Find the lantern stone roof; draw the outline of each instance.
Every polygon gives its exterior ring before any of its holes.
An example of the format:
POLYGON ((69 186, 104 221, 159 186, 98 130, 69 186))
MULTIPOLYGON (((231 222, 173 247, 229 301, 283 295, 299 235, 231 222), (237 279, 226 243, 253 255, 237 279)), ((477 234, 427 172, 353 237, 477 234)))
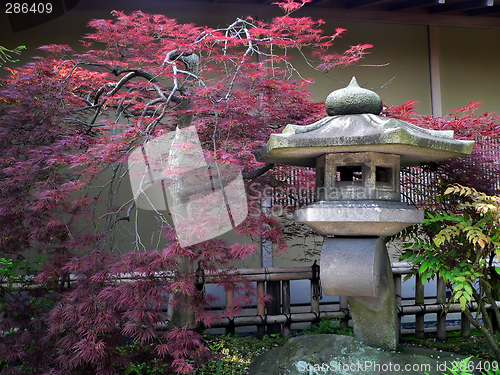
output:
POLYGON ((349 86, 331 93, 325 103, 328 116, 310 125, 287 125, 281 134, 272 134, 266 145, 255 154, 258 161, 310 167, 315 167, 315 161, 319 156, 329 153, 372 152, 387 153, 401 155, 401 166, 412 166, 464 156, 472 152, 474 142, 454 139, 454 132, 424 129, 405 121, 381 116, 382 103, 378 95, 372 91, 360 88, 354 77, 349 86))

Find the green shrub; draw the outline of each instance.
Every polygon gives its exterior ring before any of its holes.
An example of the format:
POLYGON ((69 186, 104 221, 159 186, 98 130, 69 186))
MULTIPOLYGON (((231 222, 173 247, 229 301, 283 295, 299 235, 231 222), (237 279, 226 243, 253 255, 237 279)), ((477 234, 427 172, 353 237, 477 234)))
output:
MULTIPOLYGON (((278 335, 265 336, 262 340, 252 337, 240 337, 236 335, 212 335, 204 334, 206 346, 212 351, 213 357, 205 366, 195 369, 193 375, 247 375, 251 361, 257 356, 275 347, 283 345, 287 340, 278 335)), ((122 373, 125 375, 164 375, 168 374, 168 370, 166 366, 154 359, 154 352, 151 345, 141 345, 138 343, 133 343, 125 346, 121 349, 124 353, 135 352, 142 352, 143 354, 135 357, 130 365, 123 369, 122 373)))
POLYGON ((253 337, 240 337, 232 335, 221 336, 217 335, 205 335, 206 340, 206 344, 211 350, 215 354, 219 353, 218 358, 215 358, 202 368, 198 369, 193 373, 196 375, 247 375, 251 361, 257 356, 273 348, 284 345, 287 340, 279 335, 265 335, 261 341, 253 337))
POLYGON ((344 317, 340 317, 335 319, 325 318, 321 318, 319 323, 315 325, 312 325, 304 330, 303 331, 303 335, 314 334, 335 334, 353 336, 353 332, 352 328, 341 326, 340 322, 344 317))

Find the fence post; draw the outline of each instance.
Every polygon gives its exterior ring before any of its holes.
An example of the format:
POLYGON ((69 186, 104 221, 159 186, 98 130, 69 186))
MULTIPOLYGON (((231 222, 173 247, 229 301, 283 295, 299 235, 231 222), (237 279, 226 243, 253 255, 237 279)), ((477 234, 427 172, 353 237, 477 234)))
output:
MULTIPOLYGON (((265 305, 262 301, 263 296, 264 298, 265 290, 265 282, 263 281, 257 281, 257 315, 261 317, 262 320, 266 319, 265 318, 265 305)), ((263 324, 257 326, 257 338, 262 339, 265 335, 266 326, 265 325, 263 321, 263 324)))
POLYGON ((319 322, 320 309, 319 304, 320 298, 321 296, 319 274, 320 276, 320 267, 315 260, 312 266, 311 290, 311 312, 315 313, 317 318, 312 323, 313 325, 319 322))
POLYGON ((283 324, 282 337, 289 338, 291 334, 291 325, 290 321, 291 311, 290 288, 290 280, 282 280, 282 313, 287 317, 287 321, 283 324))
MULTIPOLYGON (((281 312, 281 294, 280 281, 267 281, 267 292, 272 298, 272 300, 268 302, 267 307, 267 315, 279 315, 281 312)), ((277 334, 281 333, 281 324, 268 324, 267 327, 267 334, 277 334)))
POLYGON ((401 312, 402 300, 402 278, 400 274, 396 274, 392 277, 394 278, 394 283, 396 299, 396 307, 398 311, 398 323, 399 336, 401 337, 401 316, 399 313, 400 310, 401 312))
MULTIPOLYGON (((234 292, 234 291, 235 290, 231 289, 226 292, 226 310, 229 309, 233 310, 234 292)), ((226 327, 226 334, 234 334, 235 332, 235 328, 234 324, 230 324, 230 325, 226 327)), ((231 320, 230 320, 230 322, 235 322, 231 320)))
MULTIPOLYGON (((442 341, 446 341, 446 314, 443 309, 442 313, 437 313, 437 340, 442 341)), ((441 277, 437 279, 437 298, 436 302, 444 307, 446 303, 446 289, 445 280, 441 277)))
POLYGON ((470 323, 465 314, 466 313, 461 312, 461 337, 466 338, 470 337, 470 323))
POLYGON ((344 313, 340 321, 340 326, 344 327, 348 327, 349 317, 349 312, 348 301, 347 296, 339 296, 339 310, 344 313))
MULTIPOLYGON (((198 292, 203 296, 205 293, 205 281, 206 283, 205 271, 199 265, 195 272, 195 277, 196 281, 195 285, 198 292)), ((196 330, 202 333, 205 328, 204 324, 202 322, 196 325, 196 330)))
POLYGON ((415 337, 418 339, 424 339, 424 319, 425 313, 424 298, 424 287, 420 275, 417 274, 415 284, 415 305, 421 306, 422 311, 415 315, 415 337))

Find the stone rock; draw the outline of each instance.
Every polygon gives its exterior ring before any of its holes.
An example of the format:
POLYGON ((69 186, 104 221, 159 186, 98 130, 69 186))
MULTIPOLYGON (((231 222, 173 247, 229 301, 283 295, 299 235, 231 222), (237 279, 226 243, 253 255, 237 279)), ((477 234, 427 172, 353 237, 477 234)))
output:
POLYGON ((256 358, 250 366, 250 375, 272 375, 337 374, 349 375, 366 374, 389 374, 422 375, 426 373, 433 375, 441 374, 447 372, 447 368, 452 366, 453 362, 464 359, 464 356, 417 347, 403 346, 397 351, 385 351, 367 346, 351 337, 336 335, 306 335, 293 338, 287 342, 285 346, 273 349, 256 358))

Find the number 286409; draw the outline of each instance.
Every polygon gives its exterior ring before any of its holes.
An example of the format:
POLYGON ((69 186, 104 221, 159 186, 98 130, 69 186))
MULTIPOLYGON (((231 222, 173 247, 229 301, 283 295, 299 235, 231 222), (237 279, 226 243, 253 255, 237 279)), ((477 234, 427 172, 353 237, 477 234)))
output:
POLYGON ((6 7, 5 14, 30 14, 28 13, 36 14, 41 14, 52 13, 53 10, 52 3, 30 3, 32 4, 26 3, 9 3, 5 3, 6 7))

